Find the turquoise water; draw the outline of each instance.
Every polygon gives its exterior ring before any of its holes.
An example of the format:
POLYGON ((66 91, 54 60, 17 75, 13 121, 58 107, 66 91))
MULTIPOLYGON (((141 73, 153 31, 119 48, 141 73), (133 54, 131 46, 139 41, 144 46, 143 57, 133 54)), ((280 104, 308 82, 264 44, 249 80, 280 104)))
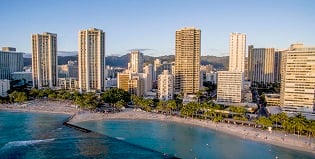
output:
POLYGON ((111 121, 102 121, 84 122, 77 124, 89 129, 120 140, 168 154, 181 158, 220 159, 273 159, 277 157, 279 159, 313 159, 315 158, 314 154, 292 150, 272 145, 239 138, 218 132, 203 128, 169 122, 149 121, 142 121, 115 120, 111 121))
POLYGON ((85 133, 63 126, 62 123, 70 116, 59 114, 43 114, 33 113, 11 112, 0 112, 0 159, 29 159, 54 158, 58 159, 71 158, 108 158, 137 159, 154 158, 158 159, 163 158, 171 158, 157 151, 148 148, 135 145, 113 138, 101 134, 93 133, 85 133))

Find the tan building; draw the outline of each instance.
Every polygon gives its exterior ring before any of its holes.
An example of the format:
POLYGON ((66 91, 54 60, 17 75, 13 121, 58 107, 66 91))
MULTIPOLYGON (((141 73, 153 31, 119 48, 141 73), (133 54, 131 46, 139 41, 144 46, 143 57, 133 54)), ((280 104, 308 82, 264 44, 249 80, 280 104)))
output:
POLYGON ((143 64, 144 58, 143 60, 143 55, 139 50, 135 50, 131 52, 130 57, 130 67, 129 69, 131 73, 142 73, 143 71, 143 64))
POLYGON ((78 85, 78 79, 76 78, 58 78, 59 82, 58 81, 60 89, 71 90, 75 90, 79 88, 78 85))
POLYGON ((160 74, 158 77, 158 99, 166 101, 169 100, 173 99, 174 91, 174 79, 172 74, 170 74, 168 70, 164 70, 163 74, 160 74))
POLYGON ((138 96, 142 96, 145 95, 145 88, 146 90, 144 75, 143 73, 132 73, 127 72, 123 73, 118 73, 117 77, 117 87, 124 90, 130 92, 128 93, 134 94, 138 96))
POLYGON ((130 77, 129 73, 118 73, 117 76, 117 87, 126 91, 129 91, 128 83, 129 79, 129 75, 130 77))
POLYGON ((16 52, 16 50, 15 48, 7 47, 3 47, 1 52, 1 49, 0 52, 0 79, 11 79, 11 73, 15 72, 19 72, 23 71, 23 65, 24 67, 23 58, 23 53, 21 52, 16 52))
POLYGON ((229 53, 229 71, 239 71, 244 72, 245 70, 245 63, 246 45, 246 34, 238 33, 232 33, 230 34, 229 53))
POLYGON ((190 94, 194 94, 198 92, 200 88, 200 60, 201 38, 201 30, 194 28, 184 28, 176 31, 176 38, 175 61, 175 83, 174 88, 175 86, 175 92, 179 93, 190 94))
POLYGON ((238 71, 218 71, 218 77, 217 96, 217 101, 219 102, 236 103, 240 103, 242 99, 242 92, 243 80, 242 82, 243 77, 243 73, 238 71))
POLYGON ((279 63, 277 63, 276 56, 277 55, 274 48, 254 48, 252 45, 248 47, 249 59, 248 58, 249 62, 248 61, 249 67, 249 79, 253 84, 256 83, 260 83, 265 84, 278 82, 275 79, 279 76, 275 74, 279 72, 278 70, 276 73, 276 68, 279 63))
POLYGON ((283 55, 282 72, 280 103, 283 110, 287 112, 314 112, 315 92, 314 94, 315 82, 315 47, 306 47, 302 44, 292 44, 289 50, 283 55))
POLYGON ((79 33, 79 48, 78 52, 79 80, 79 86, 80 90, 88 92, 93 91, 103 91, 105 86, 104 81, 105 83, 105 32, 99 29, 92 28, 87 30, 81 30, 79 33))
POLYGON ((280 106, 280 94, 265 94, 265 99, 268 107, 269 106, 280 106))
POLYGON ((129 92, 130 94, 134 94, 140 97, 145 95, 145 81, 142 76, 141 74, 131 74, 129 79, 128 82, 128 86, 129 92))
POLYGON ((32 37, 32 67, 33 87, 39 89, 43 88, 53 88, 58 86, 58 77, 57 62, 58 64, 57 57, 57 34, 45 32, 42 34, 33 34, 32 37))

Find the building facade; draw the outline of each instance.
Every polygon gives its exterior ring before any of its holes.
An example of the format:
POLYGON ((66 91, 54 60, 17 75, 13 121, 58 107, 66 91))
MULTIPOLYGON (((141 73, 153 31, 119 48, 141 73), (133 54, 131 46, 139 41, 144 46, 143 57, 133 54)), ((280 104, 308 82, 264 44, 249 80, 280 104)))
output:
POLYGON ((58 73, 57 66, 58 62, 57 57, 57 34, 45 32, 42 34, 33 34, 32 37, 32 67, 33 87, 39 89, 43 88, 53 88, 58 86, 58 73))
POLYGON ((245 64, 246 46, 246 34, 238 33, 232 33, 230 34, 229 53, 229 71, 237 71, 244 72, 245 70, 245 64))
POLYGON ((176 93, 191 94, 195 94, 199 91, 200 87, 200 60, 201 38, 201 30, 194 28, 184 28, 176 31, 175 65, 175 85, 174 85, 176 93))
POLYGON ((242 99, 243 74, 242 72, 238 71, 218 71, 218 77, 217 96, 217 101, 219 102, 236 103, 240 103, 242 99))
POLYGON ((3 97, 7 97, 8 95, 7 91, 10 90, 10 80, 4 79, 0 79, 0 96, 3 97))
POLYGON ((79 77, 79 85, 80 91, 89 92, 95 92, 103 91, 105 86, 104 82, 105 80, 105 32, 99 29, 93 28, 85 30, 81 30, 79 33, 79 51, 78 55, 79 77))
POLYGON ((164 70, 163 74, 160 74, 158 77, 158 89, 157 96, 158 94, 158 99, 166 101, 169 100, 173 99, 174 91, 174 79, 172 74, 170 74, 168 70, 164 70))
POLYGON ((314 112, 315 98, 315 47, 306 47, 302 44, 292 44, 289 50, 285 52, 283 56, 281 83, 280 104, 283 110, 287 112, 314 112))
POLYGON ((128 92, 129 90, 128 83, 130 74, 128 73, 118 73, 117 76, 117 87, 124 90, 128 92))
POLYGON ((143 71, 143 61, 144 63, 143 55, 139 50, 135 50, 131 52, 130 57, 130 67, 129 69, 131 73, 142 73, 143 71))
POLYGON ((249 70, 249 79, 254 85, 254 83, 258 83, 265 84, 278 82, 275 79, 279 76, 275 74, 280 72, 276 70, 277 65, 279 65, 278 61, 276 59, 276 53, 274 48, 254 48, 250 45, 248 49, 249 55, 249 70))
POLYGON ((0 49, 0 79, 11 79, 11 73, 23 71, 23 65, 24 67, 23 60, 23 53, 21 52, 16 52, 16 49, 14 48, 9 48, 5 47, 1 49, 3 50, 1 51, 0 49))

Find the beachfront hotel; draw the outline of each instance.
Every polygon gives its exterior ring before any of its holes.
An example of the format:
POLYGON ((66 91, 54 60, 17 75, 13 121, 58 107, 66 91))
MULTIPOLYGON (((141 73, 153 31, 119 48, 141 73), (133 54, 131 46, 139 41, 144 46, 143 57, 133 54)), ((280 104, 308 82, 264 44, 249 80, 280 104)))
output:
POLYGON ((237 71, 244 72, 245 70, 245 62, 246 44, 246 34, 238 33, 234 33, 234 32, 230 34, 229 51, 229 71, 237 71))
POLYGON ((33 34, 32 37, 32 69, 33 87, 38 89, 45 88, 53 88, 58 86, 58 78, 57 63, 58 65, 57 58, 57 34, 45 32, 42 34, 33 34))
POLYGON ((144 59, 143 58, 143 54, 138 50, 133 50, 132 52, 131 50, 130 59, 130 64, 129 62, 130 67, 129 69, 131 73, 142 73, 143 71, 143 63, 144 59))
POLYGON ((174 79, 172 74, 170 74, 168 70, 164 70, 163 73, 158 76, 158 99, 166 101, 169 100, 173 99, 174 91, 174 79))
POLYGON ((230 35, 229 48, 229 71, 218 71, 218 76, 217 97, 217 101, 220 102, 236 103, 240 103, 242 99, 242 91, 244 78, 245 64, 246 39, 246 35, 241 33, 231 33, 230 35))
POLYGON ((11 79, 11 73, 15 72, 19 72, 23 71, 23 65, 24 67, 23 60, 23 53, 21 52, 16 52, 16 50, 15 48, 7 47, 3 47, 1 51, 0 49, 0 79, 11 79))
POLYGON ((191 27, 187 27, 176 31, 175 64, 175 93, 191 94, 195 94, 199 91, 200 87, 200 62, 201 34, 201 30, 196 28, 191 27))
POLYGON ((251 44, 248 48, 248 66, 249 80, 252 82, 267 84, 268 83, 273 83, 277 82, 280 70, 279 63, 278 56, 277 56, 279 52, 276 52, 274 48, 254 48, 251 44))
POLYGON ((104 85, 105 79, 105 32, 99 29, 93 28, 89 28, 91 29, 83 30, 79 31, 79 47, 78 54, 79 84, 79 88, 81 92, 96 92, 103 91, 105 84, 104 85))
POLYGON ((240 103, 242 99, 243 74, 242 72, 238 71, 218 71, 218 77, 217 96, 217 100, 218 102, 235 103, 240 103))
POLYGON ((289 50, 283 53, 282 72, 281 81, 280 104, 283 111, 290 112, 314 112, 315 98, 315 47, 306 47, 302 44, 292 44, 289 50))

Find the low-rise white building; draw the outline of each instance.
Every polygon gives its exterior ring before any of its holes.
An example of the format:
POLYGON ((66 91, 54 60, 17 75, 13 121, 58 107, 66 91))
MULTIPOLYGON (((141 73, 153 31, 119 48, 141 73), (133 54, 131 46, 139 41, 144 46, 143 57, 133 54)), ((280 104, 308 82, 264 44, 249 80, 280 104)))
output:
POLYGON ((5 97, 8 96, 7 91, 10 90, 10 81, 6 79, 1 79, 0 82, 0 95, 1 97, 5 97))
POLYGON ((164 70, 163 73, 158 76, 158 97, 160 100, 164 100, 164 101, 173 99, 174 89, 174 78, 172 74, 170 74, 168 70, 164 70))

